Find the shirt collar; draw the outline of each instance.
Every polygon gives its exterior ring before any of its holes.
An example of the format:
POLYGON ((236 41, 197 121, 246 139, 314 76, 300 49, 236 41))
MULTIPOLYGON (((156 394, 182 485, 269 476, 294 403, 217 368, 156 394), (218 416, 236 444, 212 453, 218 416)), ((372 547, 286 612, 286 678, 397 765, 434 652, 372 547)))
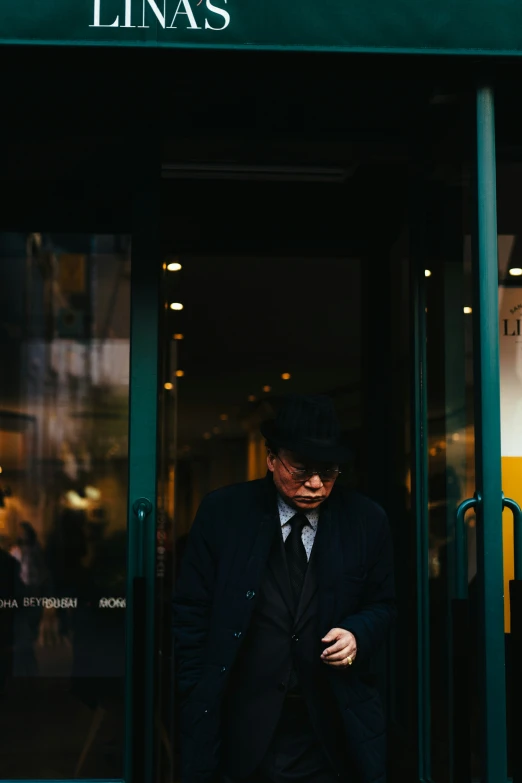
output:
MULTIPOLYGON (((293 516, 297 513, 295 509, 290 506, 279 494, 278 496, 278 508, 281 525, 282 526, 288 523, 293 516)), ((303 512, 307 518, 309 523, 313 530, 317 529, 319 517, 319 508, 311 509, 303 512)))

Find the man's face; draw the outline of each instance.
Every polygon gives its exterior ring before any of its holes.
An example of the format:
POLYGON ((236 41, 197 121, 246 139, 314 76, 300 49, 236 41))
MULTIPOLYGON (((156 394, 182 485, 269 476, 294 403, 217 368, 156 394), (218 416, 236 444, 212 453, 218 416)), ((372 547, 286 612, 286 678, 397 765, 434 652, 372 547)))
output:
POLYGON ((268 468, 272 473, 275 486, 284 500, 291 506, 299 510, 316 509, 329 497, 336 479, 338 471, 338 465, 330 463, 314 462, 302 459, 295 453, 285 450, 280 450, 277 456, 269 453, 267 457, 268 468), (329 470, 331 477, 321 477, 320 473, 329 470), (307 476, 304 471, 318 471, 307 476))

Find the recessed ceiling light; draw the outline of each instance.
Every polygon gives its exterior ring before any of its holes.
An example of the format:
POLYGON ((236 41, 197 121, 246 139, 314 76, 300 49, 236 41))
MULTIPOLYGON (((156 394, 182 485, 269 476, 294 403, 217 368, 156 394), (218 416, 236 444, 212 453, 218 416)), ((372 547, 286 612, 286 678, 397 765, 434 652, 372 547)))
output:
POLYGON ((472 312, 472 307, 468 306, 464 306, 463 309, 464 314, 471 314, 472 312))
POLYGON ((172 390, 174 387, 173 383, 169 382, 167 382, 164 384, 164 388, 167 390, 172 390))
POLYGON ((182 269, 182 265, 178 262, 172 262, 167 265, 167 270, 172 272, 176 271, 180 271, 182 269))
POLYGON ((173 339, 176 340, 182 340, 184 339, 184 335, 181 333, 177 333, 173 334, 173 339))
POLYGON ((170 304, 170 309, 177 311, 179 311, 183 310, 183 304, 176 302, 174 302, 170 304))
POLYGON ((281 378, 284 380, 290 380, 291 378, 291 374, 287 372, 283 373, 282 372, 281 378))
POLYGON ((228 414, 224 413, 220 415, 220 420, 223 421, 227 421, 228 419, 228 414))
POLYGON ((251 402, 255 402, 256 400, 256 396, 254 395, 249 395, 248 397, 248 401, 251 402))
POLYGON ((267 385, 266 385, 262 387, 262 391, 266 393, 269 393, 271 390, 271 386, 267 385))
POLYGON ((185 374, 183 370, 177 370, 175 373, 176 377, 180 377, 178 378, 184 377, 185 374))
POLYGON ((432 275, 432 271, 428 269, 425 269, 425 277, 431 277, 432 275))
POLYGON ((509 274, 513 276, 522 276, 522 268, 518 267, 513 267, 509 269, 509 274))

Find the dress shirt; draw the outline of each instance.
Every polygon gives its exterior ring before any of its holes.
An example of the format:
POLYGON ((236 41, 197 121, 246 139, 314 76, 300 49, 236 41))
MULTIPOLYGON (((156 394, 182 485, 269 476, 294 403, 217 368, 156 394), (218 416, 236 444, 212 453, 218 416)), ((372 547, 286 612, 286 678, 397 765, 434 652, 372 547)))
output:
POLYGON ((308 524, 303 528, 302 539, 308 561, 310 558, 317 530, 319 518, 319 508, 311 509, 307 511, 297 511, 286 503, 280 495, 278 495, 278 506, 279 514, 282 530, 283 540, 286 540, 291 531, 290 520, 298 513, 304 514, 308 520, 308 524))

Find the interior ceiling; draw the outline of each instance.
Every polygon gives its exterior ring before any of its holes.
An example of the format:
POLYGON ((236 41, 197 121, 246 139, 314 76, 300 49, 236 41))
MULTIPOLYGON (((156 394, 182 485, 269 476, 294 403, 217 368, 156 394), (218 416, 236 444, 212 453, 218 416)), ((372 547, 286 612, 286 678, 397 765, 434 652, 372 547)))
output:
POLYGON ((216 426, 230 437, 242 435, 241 422, 249 410, 248 397, 269 400, 290 392, 339 392, 358 387, 360 379, 361 345, 361 286, 359 261, 347 258, 201 257, 181 255, 182 271, 165 274, 164 298, 168 301, 179 301, 185 306, 182 312, 167 312, 166 334, 182 333, 185 339, 176 342, 177 366, 186 374, 178 381, 180 438, 185 442, 201 439, 202 433, 216 426), (219 420, 222 413, 229 415, 226 425, 219 420), (290 373, 291 379, 284 381, 282 373, 290 373))
POLYGON ((242 257, 232 258, 181 257, 183 270, 168 274, 169 296, 185 304, 182 312, 169 312, 171 332, 184 332, 186 338, 181 346, 184 366, 191 375, 225 372, 273 372, 275 368, 314 369, 318 371, 332 367, 342 358, 357 357, 360 353, 359 339, 360 335, 361 296, 359 262, 348 259, 303 258, 299 259, 242 257))

